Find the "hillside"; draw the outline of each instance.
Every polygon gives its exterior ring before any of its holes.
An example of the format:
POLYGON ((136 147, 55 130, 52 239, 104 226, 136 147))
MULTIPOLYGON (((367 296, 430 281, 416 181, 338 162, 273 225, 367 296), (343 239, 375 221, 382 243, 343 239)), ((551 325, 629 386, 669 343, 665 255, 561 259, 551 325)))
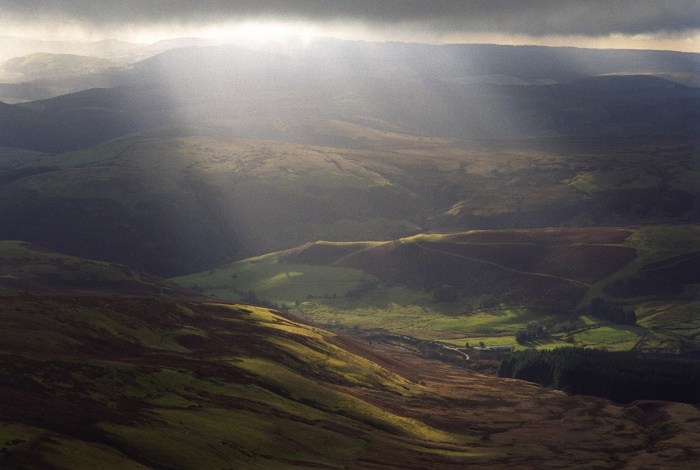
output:
POLYGON ((174 284, 151 275, 136 272, 124 266, 98 261, 89 261, 57 253, 29 243, 17 241, 0 241, 0 290, 49 294, 66 294, 70 293, 84 295, 133 295, 179 297, 194 297, 193 293, 185 290, 174 284))
MULTIPOLYGON (((608 51, 480 45, 438 46, 321 41, 306 48, 254 49, 229 45, 174 48, 131 65, 99 58, 64 55, 43 55, 14 58, 6 63, 7 74, 20 74, 15 86, 33 74, 51 75, 51 79, 32 82, 43 89, 5 88, 12 102, 28 96, 64 89, 64 95, 17 105, 38 110, 37 119, 61 121, 67 142, 48 146, 37 131, 19 147, 55 153, 83 148, 131 133, 166 125, 199 124, 216 119, 245 120, 233 135, 255 139, 269 139, 328 145, 312 132, 288 132, 268 124, 281 118, 311 128, 316 120, 335 119, 360 124, 378 120, 406 133, 462 139, 504 140, 540 138, 570 140, 649 138, 662 135, 697 139, 699 89, 666 78, 697 75, 698 55, 644 51, 608 51), (598 82, 608 83, 613 76, 619 87, 601 86, 598 82), (653 100, 639 99, 652 93, 653 100)), ((0 146, 19 146, 1 134, 0 146)), ((0 127, 7 125, 0 114, 0 127)))
MULTIPOLYGON (((225 39, 180 38, 148 44, 137 44, 114 40, 80 43, 43 42, 3 36, 0 51, 0 63, 7 62, 6 72, 0 67, 0 81, 7 83, 25 82, 45 86, 50 97, 95 87, 112 87, 130 84, 135 80, 153 79, 154 75, 134 73, 124 66, 142 62, 141 71, 156 72, 161 80, 164 65, 172 70, 182 71, 193 66, 192 62, 223 49, 229 55, 241 50, 258 61, 265 57, 275 56, 278 63, 298 74, 302 68, 317 73, 301 75, 306 79, 322 73, 327 78, 337 79, 341 76, 371 77, 398 82, 435 81, 466 84, 537 85, 569 82, 583 77, 610 74, 643 74, 666 78, 679 83, 698 86, 698 55, 666 51, 616 50, 596 50, 565 47, 509 46, 486 44, 469 44, 433 45, 391 42, 385 43, 316 38, 310 42, 296 41, 291 38, 270 39, 265 42, 237 38, 235 46, 225 39), (23 63, 31 65, 31 74, 24 74, 23 63), (78 61, 87 62, 88 67, 80 68, 74 66, 78 61), (117 74, 111 64, 120 64, 117 74), (168 63, 166 57, 175 58, 168 63)), ((0 94, 2 98, 15 96, 11 90, 8 94, 0 94)))
POLYGON ((699 55, 669 52, 482 45, 432 45, 325 40, 237 45, 193 38, 143 45, 113 41, 93 43, 42 43, 0 37, 0 82, 0 144, 0 469, 286 469, 641 468, 688 469, 700 456, 700 412, 695 399, 700 338, 700 96, 699 55))
POLYGON ((231 138, 247 122, 222 120, 197 127, 171 127, 121 138, 89 149, 57 155, 40 155, 9 149, 0 155, 0 238, 25 240, 73 255, 110 261, 168 277, 211 269, 231 261, 293 247, 316 240, 343 241, 390 240, 426 231, 451 231, 572 226, 612 226, 694 222, 698 213, 698 162, 693 141, 642 143, 465 142, 406 134, 382 127, 381 123, 354 124, 337 120, 317 120, 314 127, 289 128, 286 119, 267 123, 289 134, 309 129, 309 134, 348 145, 336 147, 231 138))
MULTIPOLYGON (((271 49, 223 45, 203 47, 198 41, 178 41, 153 47, 173 48, 135 64, 128 82, 16 105, 0 105, 0 238, 24 240, 77 256, 114 262, 167 277, 206 271, 229 262, 289 248, 317 240, 350 241, 395 239, 419 233, 491 229, 644 225, 695 222, 698 216, 698 89, 668 79, 676 74, 691 75, 698 58, 693 54, 490 46, 437 46, 361 43, 328 40, 305 48, 271 49)), ((10 64, 65 67, 94 62, 89 57, 41 56, 12 60, 10 64)), ((21 87, 29 94, 43 94, 39 82, 21 87)), ((96 68, 108 63, 94 59, 96 68)))
MULTIPOLYGON (((287 315, 257 307, 208 301, 134 296, 138 291, 119 296, 93 293, 88 297, 68 288, 63 295, 2 292, 0 315, 4 326, 0 335, 1 456, 3 467, 76 469, 99 464, 103 468, 271 468, 467 468, 488 466, 513 467, 525 461, 540 468, 573 467, 599 461, 600 465, 660 465, 666 468, 686 468, 697 449, 698 410, 688 405, 642 401, 625 407, 594 398, 571 397, 522 382, 483 376, 387 347, 372 351, 367 345, 309 325, 287 315), (512 444, 516 442, 529 442, 527 447, 512 444)), ((16 252, 14 274, 34 271, 37 258, 60 259, 58 255, 13 243, 2 245, 6 259, 16 252), (22 271, 20 259, 27 260, 28 267, 22 271)), ((71 259, 73 272, 84 273, 94 268, 94 263, 71 259)))
POLYGON ((516 333, 534 321, 544 329, 539 338, 524 347, 549 348, 575 345, 620 350, 697 354, 700 347, 696 333, 699 323, 692 313, 698 306, 696 293, 700 268, 700 239, 697 225, 659 227, 581 228, 490 230, 443 234, 425 234, 383 242, 315 242, 292 249, 226 265, 218 269, 173 279, 182 285, 222 299, 249 299, 281 305, 316 323, 364 334, 380 331, 442 341, 459 346, 467 343, 519 347, 516 333), (596 298, 635 312, 635 322, 622 324, 594 315, 588 305, 596 298))

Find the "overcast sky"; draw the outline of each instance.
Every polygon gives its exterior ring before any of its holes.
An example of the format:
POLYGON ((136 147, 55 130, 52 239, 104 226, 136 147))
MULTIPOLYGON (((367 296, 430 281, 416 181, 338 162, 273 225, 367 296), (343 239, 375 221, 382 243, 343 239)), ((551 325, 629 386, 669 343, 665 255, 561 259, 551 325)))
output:
POLYGON ((49 39, 68 38, 74 35, 89 39, 113 37, 128 40, 154 40, 182 35, 220 35, 245 31, 250 33, 299 32, 306 34, 333 35, 346 38, 436 42, 498 42, 579 45, 597 47, 638 47, 700 51, 700 0, 432 0, 426 1, 404 0, 88 0, 0 0, 0 33, 49 39))

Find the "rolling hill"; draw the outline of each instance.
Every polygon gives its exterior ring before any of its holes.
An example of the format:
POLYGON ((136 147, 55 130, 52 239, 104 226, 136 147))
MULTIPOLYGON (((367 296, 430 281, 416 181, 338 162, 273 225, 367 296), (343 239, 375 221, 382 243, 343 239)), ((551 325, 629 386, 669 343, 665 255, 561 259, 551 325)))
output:
POLYGON ((436 339, 455 345, 486 343, 491 345, 519 347, 515 334, 533 321, 543 326, 545 333, 525 347, 548 348, 577 345, 619 350, 696 354, 700 348, 697 333, 698 323, 691 313, 697 306, 700 238, 697 225, 690 226, 489 230, 444 234, 423 234, 386 242, 315 242, 288 250, 230 264, 215 270, 173 279, 180 284, 218 298, 232 300, 249 299, 281 305, 315 323, 368 335, 378 331, 411 336, 424 340, 436 339), (603 298, 614 305, 635 310, 635 322, 619 324, 591 313, 588 306, 595 298, 603 298))
MULTIPOLYGON (((269 126, 267 121, 282 118, 313 128, 315 120, 337 119, 358 124, 380 120, 406 133, 463 139, 506 140, 540 137, 563 139, 616 139, 660 135, 697 138, 699 90, 665 78, 697 72, 698 55, 660 52, 608 51, 480 45, 462 46, 435 46, 322 41, 308 49, 255 50, 231 45, 175 48, 136 63, 127 77, 104 77, 87 86, 102 87, 19 105, 39 111, 37 119, 60 121, 65 127, 66 143, 39 147, 31 142, 42 142, 40 129, 22 144, 27 148, 55 153, 89 146, 131 133, 169 124, 196 124, 215 119, 246 120, 235 135, 246 138, 283 140, 327 145, 312 133, 286 133, 269 126), (653 95, 653 101, 639 98, 653 95), (620 83, 611 88, 611 79, 620 83), (90 138, 77 138, 82 132, 90 138)), ((87 62, 92 67, 107 67, 105 59, 63 56, 13 58, 6 67, 30 73, 32 64, 39 62, 38 68, 67 68, 87 62)), ((18 143, 0 135, 0 145, 18 147, 18 143)), ((76 75, 69 80, 76 84, 82 79, 76 75)), ((7 125, 0 114, 0 127, 7 125)))
POLYGON ((311 49, 279 51, 222 46, 175 48, 137 63, 127 85, 92 89, 14 106, 0 104, 0 218, 0 238, 25 240, 75 255, 117 262, 166 277, 210 269, 233 260, 288 248, 312 241, 387 240, 426 231, 564 226, 603 226, 694 222, 698 213, 696 140, 698 125, 698 89, 649 74, 690 73, 697 60, 695 55, 484 46, 440 47, 322 41, 311 49), (345 51, 343 60, 331 58, 338 50, 345 51))
POLYGON ((159 296, 193 298, 193 293, 154 276, 136 272, 124 266, 105 262, 85 260, 57 253, 29 243, 17 241, 0 241, 0 290, 49 294, 65 294, 69 293, 85 295, 95 294, 159 296))
POLYGON ((10 59, 16 74, 34 74, 35 82, 4 84, 21 104, 0 104, 0 409, 0 468, 284 469, 289 468, 408 469, 441 468, 689 468, 700 454, 698 406, 660 401, 633 394, 624 405, 482 374, 494 372, 504 351, 517 350, 507 375, 521 377, 522 366, 542 350, 573 346, 631 352, 629 357, 697 357, 699 349, 700 193, 698 55, 647 51, 593 51, 581 49, 479 45, 447 46, 319 40, 304 47, 237 47, 192 39, 145 46, 113 42, 67 46, 44 44, 52 54, 10 59), (63 73, 62 79, 44 81, 48 69, 63 73), (73 86, 75 92, 54 96, 62 86, 73 86), (127 66, 112 74, 114 62, 127 66))
MULTIPOLYGON (((339 120, 315 120, 313 128, 281 118, 271 121, 262 119, 257 125, 267 124, 271 132, 297 133, 346 145, 338 147, 233 138, 249 121, 217 120, 201 126, 169 127, 123 137, 92 148, 55 155, 8 149, 0 156, 0 238, 25 240, 73 255, 121 263, 148 272, 170 277, 206 270, 234 260, 285 249, 315 240, 350 241, 395 239, 424 231, 451 231, 572 226, 613 226, 694 222, 698 213, 698 166, 693 140, 642 142, 468 142, 406 134, 374 122, 361 125, 339 120)), ((96 90, 93 95, 109 98, 96 90)))
POLYGON ((37 291, 1 291, 0 314, 3 324, 0 352, 0 460, 5 468, 50 468, 75 469, 98 465, 104 468, 281 468, 464 468, 488 466, 510 467, 526 461, 542 468, 586 465, 593 461, 605 465, 662 465, 666 468, 684 468, 697 450, 697 409, 688 405, 654 402, 639 402, 624 406, 589 397, 573 397, 518 381, 484 376, 387 347, 375 348, 305 323, 286 314, 254 306, 160 296, 143 297, 143 289, 114 291, 114 271, 134 279, 145 277, 122 268, 66 257, 18 242, 0 244, 5 280, 10 274, 27 289, 37 286, 35 272, 42 263, 51 267, 47 272, 71 272, 101 280, 105 291, 86 294, 80 286, 68 287, 58 275, 45 276, 37 291), (512 444, 527 441, 527 448, 512 444))

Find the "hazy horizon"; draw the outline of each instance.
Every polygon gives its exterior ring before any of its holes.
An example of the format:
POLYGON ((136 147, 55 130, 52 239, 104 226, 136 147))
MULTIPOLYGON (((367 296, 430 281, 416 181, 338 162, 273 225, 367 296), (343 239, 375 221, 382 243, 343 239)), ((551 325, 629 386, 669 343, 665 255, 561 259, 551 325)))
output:
POLYGON ((253 2, 247 1, 229 2, 210 0, 193 4, 181 1, 163 3, 150 1, 112 3, 75 1, 54 2, 38 1, 9 1, 0 6, 0 29, 4 35, 38 40, 61 41, 96 41, 110 39, 149 44, 162 40, 186 37, 217 38, 238 38, 246 41, 291 36, 310 41, 320 37, 372 41, 390 41, 435 44, 458 44, 479 43, 516 45, 568 46, 603 49, 640 49, 700 52, 700 26, 697 21, 698 3, 691 1, 576 1, 557 2, 538 0, 525 2, 440 0, 436 2, 399 2, 394 0, 341 2, 331 0, 320 2, 297 1, 292 4, 273 0, 253 2))

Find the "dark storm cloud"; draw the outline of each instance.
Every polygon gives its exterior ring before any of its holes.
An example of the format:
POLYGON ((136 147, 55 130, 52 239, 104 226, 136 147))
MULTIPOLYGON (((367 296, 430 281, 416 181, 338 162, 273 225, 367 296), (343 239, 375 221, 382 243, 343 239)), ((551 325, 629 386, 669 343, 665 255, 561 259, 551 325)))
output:
POLYGON ((534 35, 605 35, 611 33, 635 34, 646 33, 678 33, 699 28, 700 4, 698 0, 436 0, 425 1, 405 0, 199 0, 63 0, 1 0, 0 15, 29 20, 39 17, 54 19, 71 19, 90 27, 104 27, 127 23, 132 24, 174 23, 197 24, 242 19, 287 19, 315 21, 358 21, 376 26, 412 23, 434 31, 453 32, 489 32, 520 33, 534 35))

